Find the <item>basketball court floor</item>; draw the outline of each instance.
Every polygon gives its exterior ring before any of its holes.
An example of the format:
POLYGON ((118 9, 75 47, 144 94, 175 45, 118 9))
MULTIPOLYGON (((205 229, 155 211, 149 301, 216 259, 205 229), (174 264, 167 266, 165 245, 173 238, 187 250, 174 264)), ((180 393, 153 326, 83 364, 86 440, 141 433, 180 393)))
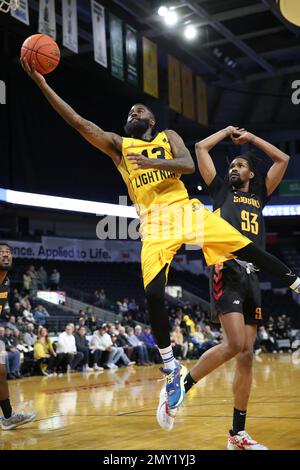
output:
MULTIPOLYGON (((231 387, 235 361, 231 361, 197 384, 189 393, 184 405, 177 416, 174 430, 170 433, 161 430, 156 422, 156 410, 162 375, 157 366, 120 369, 115 372, 66 374, 61 377, 34 377, 10 382, 11 399, 17 410, 35 408, 38 414, 36 421, 13 431, 0 432, 0 450, 46 449, 109 450, 136 450, 140 449, 153 450, 222 450, 226 448, 227 433, 231 423, 232 404, 231 387)), ((248 411, 248 421, 247 430, 253 438, 274 450, 279 449, 293 450, 300 449, 300 361, 293 360, 292 354, 271 355, 265 354, 255 358, 253 387, 251 401, 248 411)), ((186 367, 191 368, 193 362, 188 362, 186 367)))

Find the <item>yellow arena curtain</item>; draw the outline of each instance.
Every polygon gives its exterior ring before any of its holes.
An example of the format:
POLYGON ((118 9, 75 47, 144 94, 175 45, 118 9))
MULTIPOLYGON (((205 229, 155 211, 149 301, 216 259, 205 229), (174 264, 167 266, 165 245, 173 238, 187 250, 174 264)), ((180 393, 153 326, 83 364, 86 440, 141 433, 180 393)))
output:
POLYGON ((176 59, 170 55, 168 55, 168 85, 169 103, 169 107, 178 113, 182 113, 181 90, 181 73, 180 62, 176 59))
POLYGON ((191 69, 187 67, 183 64, 181 64, 182 90, 183 115, 188 118, 194 120, 195 118, 194 94, 193 78, 193 74, 191 69))
POLYGON ((144 81, 144 92, 145 92, 154 97, 158 98, 158 75, 157 52, 157 45, 145 37, 143 37, 143 59, 144 81))
POLYGON ((197 122, 200 124, 204 125, 208 125, 207 103, 206 84, 202 78, 198 76, 196 76, 196 89, 197 111, 197 122))

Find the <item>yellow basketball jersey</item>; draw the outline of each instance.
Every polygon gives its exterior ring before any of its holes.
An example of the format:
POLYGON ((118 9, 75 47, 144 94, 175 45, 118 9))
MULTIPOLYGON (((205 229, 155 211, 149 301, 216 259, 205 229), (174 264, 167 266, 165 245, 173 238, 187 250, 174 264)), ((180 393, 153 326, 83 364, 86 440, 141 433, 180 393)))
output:
POLYGON ((188 194, 184 184, 180 179, 181 175, 171 171, 159 170, 154 168, 145 170, 146 169, 133 170, 135 164, 131 164, 127 156, 130 152, 141 154, 152 159, 174 159, 171 151, 171 147, 166 134, 163 130, 157 134, 151 141, 144 141, 146 140, 123 137, 122 150, 122 158, 118 168, 128 189, 129 195, 136 208, 137 212, 141 217, 153 204, 162 205, 168 205, 188 198, 188 194))

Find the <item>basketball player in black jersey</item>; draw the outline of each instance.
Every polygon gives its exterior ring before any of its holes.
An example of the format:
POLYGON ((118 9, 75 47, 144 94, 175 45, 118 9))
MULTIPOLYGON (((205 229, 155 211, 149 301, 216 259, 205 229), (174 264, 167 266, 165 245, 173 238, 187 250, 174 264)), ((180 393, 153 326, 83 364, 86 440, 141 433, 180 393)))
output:
MULTIPOLYGON (((6 375, 5 362, 6 364, 6 357, 5 344, 0 339, 0 407, 3 413, 3 417, 1 423, 2 430, 10 430, 34 420, 35 416, 35 413, 13 413, 9 397, 9 393, 6 375)), ((9 246, 1 243, 0 246, 0 315, 1 315, 3 308, 7 301, 9 292, 7 274, 12 267, 12 254, 9 246)))
MULTIPOLYGON (((251 388, 252 376, 253 347, 257 332, 257 326, 262 320, 260 285, 256 267, 249 263, 236 259, 210 267, 210 292, 212 320, 221 322, 224 338, 223 342, 205 353, 191 370, 186 379, 186 393, 191 386, 223 363, 235 356, 236 366, 233 384, 234 405, 233 414, 233 425, 229 434, 227 448, 231 450, 266 450, 267 448, 253 440, 245 431, 246 412, 251 388)), ((266 154, 273 162, 264 180, 257 169, 257 158, 250 152, 238 156, 230 163, 228 173, 224 180, 218 175, 209 152, 215 145, 225 138, 226 134, 223 129, 195 145, 199 169, 213 201, 213 208, 219 215, 252 240, 255 245, 261 248, 265 247, 265 230, 262 209, 284 176, 290 157, 271 144, 249 132, 232 128, 231 137, 235 144, 251 143, 266 154)))

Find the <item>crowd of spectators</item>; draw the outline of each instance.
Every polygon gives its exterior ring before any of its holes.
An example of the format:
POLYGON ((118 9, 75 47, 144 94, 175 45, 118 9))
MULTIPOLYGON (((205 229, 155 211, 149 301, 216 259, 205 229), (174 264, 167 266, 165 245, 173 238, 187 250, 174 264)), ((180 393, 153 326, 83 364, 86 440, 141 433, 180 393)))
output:
MULTIPOLYGON (((37 289, 59 289, 60 273, 54 268, 50 277, 42 266, 37 271, 34 266, 30 266, 23 276, 23 291, 12 288, 8 304, 0 314, 0 339, 5 342, 7 354, 6 366, 9 379, 19 378, 23 375, 41 374, 46 375, 78 370, 87 372, 126 367, 136 364, 145 366, 162 362, 149 324, 147 303, 139 305, 134 298, 126 298, 116 303, 121 320, 111 324, 100 323, 94 315, 92 306, 79 311, 76 323, 67 324, 64 332, 49 332, 49 312, 36 296, 37 289)), ((179 301, 175 304, 166 301, 165 306, 168 313, 172 348, 177 359, 197 359, 206 351, 219 343, 222 339, 222 331, 219 324, 211 324, 208 311, 204 311, 201 306, 179 301)), ((284 314, 274 317, 270 315, 259 328, 255 348, 256 354, 263 351, 274 353, 281 352, 280 339, 292 340, 290 317, 284 314)), ((108 304, 104 288, 94 292, 94 305, 105 308, 108 304)))

